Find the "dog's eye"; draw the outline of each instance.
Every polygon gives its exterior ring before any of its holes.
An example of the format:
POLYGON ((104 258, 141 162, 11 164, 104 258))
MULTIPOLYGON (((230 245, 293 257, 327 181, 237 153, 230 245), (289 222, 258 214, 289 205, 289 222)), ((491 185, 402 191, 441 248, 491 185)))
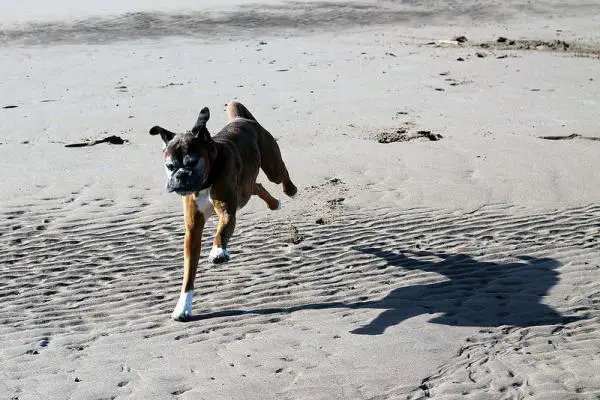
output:
POLYGON ((193 159, 191 159, 187 160, 186 165, 189 168, 194 168, 198 165, 199 159, 195 158, 193 159))
POLYGON ((174 171, 176 168, 174 164, 166 164, 166 168, 170 171, 174 171))

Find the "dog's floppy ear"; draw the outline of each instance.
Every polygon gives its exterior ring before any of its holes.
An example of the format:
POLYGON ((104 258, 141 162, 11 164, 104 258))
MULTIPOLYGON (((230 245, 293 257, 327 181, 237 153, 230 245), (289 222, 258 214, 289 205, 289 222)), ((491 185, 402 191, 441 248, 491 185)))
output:
POLYGON ((175 135, 175 133, 169 131, 159 126, 154 126, 149 130, 150 135, 160 135, 165 144, 165 145, 169 143, 170 139, 171 141, 175 135))
POLYGON ((203 139, 206 142, 210 141, 210 134, 206 128, 206 124, 210 117, 210 113, 208 108, 204 107, 200 112, 199 116, 193 128, 192 129, 192 133, 196 135, 196 137, 203 139))

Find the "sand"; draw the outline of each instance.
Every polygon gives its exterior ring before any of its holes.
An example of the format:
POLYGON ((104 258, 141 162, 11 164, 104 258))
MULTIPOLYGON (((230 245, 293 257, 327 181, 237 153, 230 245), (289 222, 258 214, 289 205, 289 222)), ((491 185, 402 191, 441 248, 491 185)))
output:
POLYGON ((90 7, 64 0, 59 7, 31 0, 12 5, 0 17, 0 185, 0 398, 12 399, 488 399, 596 399, 599 395, 600 191, 598 113, 600 106, 600 7, 592 2, 471 2, 449 3, 228 1, 198 6, 191 2, 104 2, 90 7), (291 200, 261 175, 261 182, 284 203, 275 213, 255 198, 241 211, 230 249, 232 261, 215 267, 206 261, 215 223, 212 219, 206 232, 191 323, 170 321, 181 285, 183 226, 180 199, 165 192, 160 140, 147 134, 156 123, 172 130, 190 129, 203 105, 212 109, 208 129, 215 133, 226 123, 224 105, 232 98, 242 102, 277 139, 300 194, 291 200))

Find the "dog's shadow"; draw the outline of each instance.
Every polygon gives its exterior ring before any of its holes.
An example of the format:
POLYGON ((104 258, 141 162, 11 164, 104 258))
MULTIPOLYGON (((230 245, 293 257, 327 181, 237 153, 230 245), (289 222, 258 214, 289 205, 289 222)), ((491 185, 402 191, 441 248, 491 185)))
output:
POLYGON ((352 302, 311 303, 285 308, 268 308, 244 310, 227 310, 194 316, 194 320, 235 315, 289 313, 302 310, 312 310, 342 308, 357 309, 368 308, 385 310, 373 320, 351 332, 357 334, 377 335, 409 318, 424 314, 442 314, 433 318, 431 322, 445 325, 492 327, 506 325, 523 327, 527 326, 564 324, 577 319, 563 316, 547 305, 542 303, 542 299, 557 282, 559 262, 553 258, 518 257, 518 261, 504 264, 477 260, 468 255, 460 254, 435 253, 426 251, 400 253, 371 247, 362 247, 355 250, 384 259, 388 265, 406 270, 419 270, 443 275, 446 279, 441 282, 429 284, 404 285, 393 290, 380 300, 352 302))

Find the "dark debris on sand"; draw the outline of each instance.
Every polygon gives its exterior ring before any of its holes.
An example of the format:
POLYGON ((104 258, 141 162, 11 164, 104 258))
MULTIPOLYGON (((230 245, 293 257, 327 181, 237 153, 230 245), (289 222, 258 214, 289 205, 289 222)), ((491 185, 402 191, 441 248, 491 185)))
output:
POLYGON ((600 137, 588 136, 584 136, 577 134, 569 134, 571 135, 557 136, 540 136, 539 138, 547 140, 551 140, 555 141, 560 140, 568 140, 579 139, 595 141, 600 141, 600 137))
POLYGON ((112 135, 98 140, 93 141, 77 143, 66 144, 65 147, 71 147, 69 148, 78 147, 82 147, 91 146, 103 143, 107 143, 117 145, 121 145, 128 142, 128 140, 124 139, 116 135, 112 135))
POLYGON ((432 141, 438 141, 444 137, 440 134, 432 133, 431 131, 423 130, 417 131, 416 134, 409 134, 405 128, 401 128, 393 132, 387 131, 383 131, 374 136, 378 143, 386 144, 396 142, 405 142, 417 139, 426 138, 432 141))
POLYGON ((492 48, 504 50, 508 50, 512 49, 519 50, 537 50, 560 51, 567 51, 571 48, 570 44, 562 40, 545 41, 541 40, 515 40, 502 37, 498 37, 495 42, 485 42, 480 44, 480 47, 485 48, 492 48))

